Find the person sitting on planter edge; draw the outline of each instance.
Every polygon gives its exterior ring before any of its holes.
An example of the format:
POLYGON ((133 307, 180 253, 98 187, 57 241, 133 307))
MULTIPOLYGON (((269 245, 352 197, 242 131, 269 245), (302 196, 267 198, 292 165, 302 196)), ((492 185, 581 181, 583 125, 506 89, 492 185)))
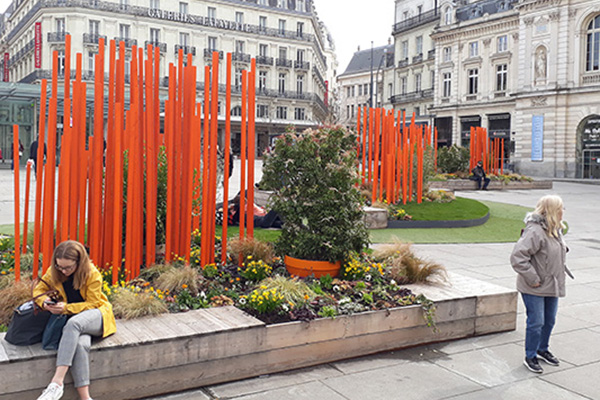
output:
POLYGON ((486 177, 486 174, 483 168, 483 165, 482 161, 478 161, 476 167, 471 171, 473 175, 470 178, 468 178, 477 182, 477 190, 487 190, 488 184, 489 186, 490 179, 486 177), (484 182, 483 187, 482 186, 482 181, 484 182))
MULTIPOLYGON (((59 400, 63 395, 65 374, 70 368, 74 384, 81 400, 91 400, 89 393, 90 375, 89 371, 90 367, 89 354, 92 336, 99 337, 106 337, 116 332, 116 323, 111 304, 101 289, 103 284, 102 276, 90 260, 87 252, 81 243, 74 241, 64 241, 55 248, 50 267, 43 278, 53 289, 57 289, 66 301, 55 303, 47 296, 41 296, 36 301, 41 308, 55 314, 64 314, 70 317, 63 329, 57 352, 56 369, 51 382, 37 400, 59 400)), ((51 289, 43 282, 39 282, 34 289, 34 297, 51 289)))

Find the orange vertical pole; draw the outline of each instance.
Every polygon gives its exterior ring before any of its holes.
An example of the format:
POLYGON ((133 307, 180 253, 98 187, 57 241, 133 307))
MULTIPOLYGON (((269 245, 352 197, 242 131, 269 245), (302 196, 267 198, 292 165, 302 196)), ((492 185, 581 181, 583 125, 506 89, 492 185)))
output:
POLYGON ((374 159, 373 183, 372 198, 372 203, 381 198, 381 192, 378 197, 379 179, 379 166, 380 158, 379 160, 380 144, 380 119, 381 115, 379 107, 373 111, 375 111, 374 141, 374 152, 375 150, 374 159))
POLYGON ((104 55, 105 47, 104 38, 99 38, 99 50, 95 58, 94 106, 94 129, 92 151, 91 182, 92 180, 89 208, 91 215, 89 235, 88 239, 90 244, 90 255, 92 260, 95 260, 98 266, 103 266, 102 243, 103 223, 102 225, 103 208, 102 187, 104 186, 103 177, 104 139, 104 55))
POLYGON ((368 134, 368 182, 372 184, 372 178, 373 166, 372 168, 374 148, 373 141, 373 136, 374 121, 373 123, 374 116, 374 112, 373 108, 369 108, 368 134))
POLYGON ((177 137, 175 127, 178 119, 175 112, 177 108, 177 96, 176 92, 178 75, 175 66, 171 63, 169 66, 169 99, 165 103, 165 133, 166 137, 168 174, 167 181, 167 212, 165 232, 165 261, 169 262, 173 259, 175 227, 178 220, 176 216, 178 211, 177 200, 175 197, 175 187, 179 185, 176 178, 177 165, 176 156, 176 143, 177 137))
POLYGON ((227 246, 228 224, 228 207, 229 185, 229 177, 230 163, 234 161, 230 159, 231 122, 231 116, 230 112, 231 108, 231 82, 232 78, 231 74, 232 62, 232 54, 227 52, 226 75, 226 94, 225 115, 226 120, 225 124, 224 155, 224 173, 223 206, 223 214, 221 252, 221 262, 225 264, 227 257, 227 246))
POLYGON ((209 188, 210 192, 209 215, 209 227, 210 231, 209 240, 209 262, 214 264, 215 258, 215 223, 216 201, 216 192, 218 184, 217 179, 217 159, 218 155, 217 151, 218 131, 218 102, 219 80, 219 52, 214 51, 212 55, 212 68, 211 101, 211 110, 210 150, 210 171, 209 188))
MULTIPOLYGON (((123 178, 123 152, 121 147, 122 141, 123 119, 123 107, 118 101, 115 105, 115 114, 114 129, 113 133, 115 138, 114 143, 114 195, 112 199, 112 207, 114 211, 112 214, 113 220, 111 221, 112 225, 112 280, 113 285, 117 284, 119 272, 122 264, 122 208, 123 178)), ((123 79, 121 75, 119 80, 123 79)), ((122 82, 117 82, 117 85, 122 82)))
POLYGON ((366 160, 367 138, 368 140, 367 131, 367 108, 363 106, 363 111, 364 117, 363 117, 362 140, 362 166, 361 177, 362 177, 361 181, 364 186, 366 178, 366 160))
POLYGON ((248 155, 248 199, 247 197, 248 205, 247 228, 248 232, 247 236, 250 238, 254 238, 254 188, 255 166, 256 141, 255 136, 255 125, 256 105, 255 90, 256 60, 253 58, 251 62, 251 70, 248 76, 248 155))
POLYGON ((113 259, 112 238, 113 228, 112 230, 113 216, 115 210, 113 206, 113 199, 116 194, 114 190, 115 146, 114 126, 115 122, 115 76, 117 63, 116 62, 116 49, 115 40, 109 41, 109 51, 108 74, 109 78, 108 85, 108 93, 107 104, 108 108, 107 133, 105 155, 102 160, 105 165, 105 179, 104 196, 105 200, 103 210, 102 221, 103 231, 102 262, 102 267, 105 268, 110 264, 113 259))
POLYGON ((19 126, 15 124, 13 127, 13 152, 14 174, 14 243, 14 265, 15 281, 20 282, 20 257, 21 253, 20 242, 20 191, 19 184, 20 186, 19 169, 20 171, 19 162, 19 126))
POLYGON ((357 114, 357 126, 356 130, 357 140, 357 147, 356 145, 357 153, 357 159, 360 159, 361 141, 361 109, 362 108, 358 107, 357 114))
POLYGON ((408 199, 407 198, 408 172, 408 153, 409 149, 408 138, 408 133, 405 121, 406 115, 405 110, 402 113, 402 131, 403 153, 403 161, 402 174, 403 174, 402 178, 403 184, 403 204, 406 204, 408 199))
POLYGON ((146 101, 145 119, 146 121, 146 141, 145 145, 146 151, 146 184, 147 188, 146 201, 146 266, 148 267, 154 264, 155 260, 156 232, 157 199, 157 176, 156 163, 157 149, 155 148, 156 142, 154 107, 153 84, 153 53, 152 46, 149 45, 147 49, 148 58, 145 63, 146 67, 145 79, 146 101))
POLYGON ((44 177, 43 173, 44 167, 44 156, 46 120, 47 80, 43 79, 41 83, 41 95, 39 121, 38 136, 38 148, 36 160, 36 185, 35 206, 33 252, 33 279, 38 278, 39 268, 40 241, 41 227, 42 201, 42 193, 44 177))
POLYGON ((247 114, 247 71, 242 69, 242 86, 241 93, 242 97, 241 102, 241 170, 240 187, 239 210, 239 238, 242 239, 247 236, 245 234, 246 210, 246 164, 247 152, 246 154, 247 146, 246 126, 247 114))
POLYGON ((414 177, 413 179, 414 167, 414 158, 416 139, 416 128, 414 124, 414 112, 412 117, 411 124, 409 128, 409 138, 410 142, 409 155, 409 174, 408 178, 409 182, 408 202, 412 201, 413 197, 413 185, 414 177))
POLYGON ((500 173, 503 175, 504 156, 504 138, 502 138, 501 141, 501 154, 500 169, 500 173))
POLYGON ((209 150, 210 138, 209 112, 210 108, 210 67, 205 65, 204 84, 204 115, 203 134, 202 171, 202 209, 201 258, 201 265, 204 269, 205 265, 209 264, 209 241, 208 239, 210 232, 208 228, 208 212, 208 196, 209 162, 210 148, 209 150))
POLYGON ((192 139, 192 129, 191 124, 195 113, 196 79, 196 67, 192 66, 191 54, 188 54, 188 62, 185 68, 185 86, 186 92, 184 96, 184 121, 186 129, 185 142, 185 160, 184 167, 187 172, 184 183, 187 187, 185 199, 186 202, 182 208, 184 212, 182 228, 183 228, 181 241, 183 246, 182 255, 188 262, 190 260, 191 240, 191 231, 192 221, 191 217, 192 207, 192 189, 193 181, 191 153, 192 139))
POLYGON ((31 164, 28 160, 26 167, 26 180, 25 195, 24 212, 23 235, 22 253, 24 254, 27 253, 27 248, 28 226, 28 214, 29 208, 30 186, 31 164))

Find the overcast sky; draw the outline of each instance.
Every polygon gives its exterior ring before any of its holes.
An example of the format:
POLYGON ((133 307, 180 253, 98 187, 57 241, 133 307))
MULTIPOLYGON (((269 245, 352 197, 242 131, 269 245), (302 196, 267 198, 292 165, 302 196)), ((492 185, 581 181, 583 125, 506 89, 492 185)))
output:
MULTIPOLYGON (((375 47, 387 44, 387 40, 391 35, 394 10, 394 0, 370 0, 366 2, 362 0, 314 0, 319 17, 326 24, 334 39, 339 62, 338 75, 344 71, 352 56, 359 46, 363 49, 370 48, 372 40, 375 47)), ((4 12, 10 3, 10 0, 0 0, 0 12, 4 12)))

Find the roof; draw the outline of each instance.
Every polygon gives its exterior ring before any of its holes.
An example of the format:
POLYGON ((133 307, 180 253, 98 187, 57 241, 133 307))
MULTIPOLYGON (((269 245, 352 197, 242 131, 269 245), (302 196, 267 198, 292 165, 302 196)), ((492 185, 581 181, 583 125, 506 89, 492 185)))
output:
POLYGON ((346 69, 340 76, 348 75, 363 72, 371 71, 371 69, 376 70, 379 68, 383 56, 385 55, 386 61, 382 66, 390 66, 390 59, 393 65, 394 45, 390 44, 390 45, 372 48, 355 52, 351 60, 346 69), (372 56, 373 62, 370 61, 372 56))

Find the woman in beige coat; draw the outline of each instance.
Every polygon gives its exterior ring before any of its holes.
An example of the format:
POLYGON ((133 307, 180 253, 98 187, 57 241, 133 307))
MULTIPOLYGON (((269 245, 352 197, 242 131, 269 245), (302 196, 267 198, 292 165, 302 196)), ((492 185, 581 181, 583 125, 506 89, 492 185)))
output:
POLYGON ((527 320, 525 347, 526 354, 524 362, 525 366, 533 372, 540 373, 544 371, 539 364, 538 358, 553 366, 559 366, 559 361, 549 350, 549 340, 556 318, 559 297, 565 297, 565 274, 572 276, 566 266, 566 257, 567 247, 562 236, 563 201, 559 196, 547 195, 539 200, 534 211, 526 216, 525 220, 526 226, 511 255, 511 263, 514 270, 518 273, 517 282, 517 289, 521 294, 526 308, 527 320))

